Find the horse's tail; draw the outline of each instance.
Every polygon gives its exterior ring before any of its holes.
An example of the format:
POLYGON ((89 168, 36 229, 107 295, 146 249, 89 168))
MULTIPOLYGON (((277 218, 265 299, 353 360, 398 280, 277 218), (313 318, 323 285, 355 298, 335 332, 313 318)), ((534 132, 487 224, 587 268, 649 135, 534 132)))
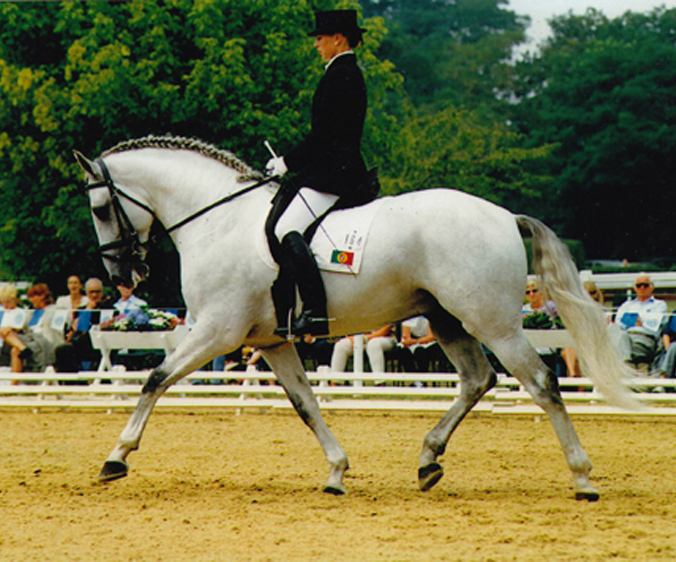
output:
POLYGON ((601 307, 589 297, 580 280, 578 272, 567 248, 551 229, 538 220, 524 215, 517 215, 516 220, 518 226, 531 232, 533 239, 533 269, 539 277, 543 294, 554 301, 564 323, 574 340, 577 354, 584 373, 592 379, 596 387, 612 405, 632 410, 644 409, 627 388, 624 381, 635 375, 635 371, 621 359, 617 347, 611 339, 604 313, 601 307))

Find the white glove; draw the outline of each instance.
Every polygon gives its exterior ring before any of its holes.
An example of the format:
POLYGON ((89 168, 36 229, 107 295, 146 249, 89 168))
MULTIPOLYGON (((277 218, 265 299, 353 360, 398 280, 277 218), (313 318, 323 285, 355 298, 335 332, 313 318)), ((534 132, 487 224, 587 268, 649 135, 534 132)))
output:
POLYGON ((270 159, 267 163, 265 167, 265 172, 267 176, 275 176, 282 177, 287 173, 288 169, 286 165, 283 157, 275 157, 270 159))

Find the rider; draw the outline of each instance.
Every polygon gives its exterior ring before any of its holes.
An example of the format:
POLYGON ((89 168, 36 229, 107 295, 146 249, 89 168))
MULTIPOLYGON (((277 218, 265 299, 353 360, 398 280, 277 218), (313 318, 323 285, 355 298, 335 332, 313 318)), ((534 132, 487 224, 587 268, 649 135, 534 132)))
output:
POLYGON ((266 172, 270 175, 282 176, 288 171, 295 173, 294 184, 300 188, 280 217, 274 231, 291 266, 291 270, 304 304, 303 312, 290 327, 281 327, 276 331, 281 335, 325 335, 329 333, 324 286, 315 260, 303 235, 305 229, 334 205, 339 198, 349 200, 366 177, 366 167, 360 152, 360 146, 367 106, 367 97, 365 83, 352 49, 361 44, 363 29, 358 27, 356 10, 319 11, 315 15, 315 29, 307 34, 316 37, 314 45, 327 65, 313 98, 311 131, 303 140, 283 157, 274 157, 266 164, 266 172))

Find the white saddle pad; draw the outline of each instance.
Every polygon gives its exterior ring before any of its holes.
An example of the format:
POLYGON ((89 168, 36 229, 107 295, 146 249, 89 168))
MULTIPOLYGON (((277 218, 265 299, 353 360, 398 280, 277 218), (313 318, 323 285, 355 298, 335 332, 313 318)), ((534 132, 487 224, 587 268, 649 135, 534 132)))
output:
POLYGON ((386 198, 380 198, 364 206, 331 212, 318 228, 311 243, 311 248, 315 256, 319 268, 328 271, 355 274, 359 271, 370 228, 375 215, 386 198))

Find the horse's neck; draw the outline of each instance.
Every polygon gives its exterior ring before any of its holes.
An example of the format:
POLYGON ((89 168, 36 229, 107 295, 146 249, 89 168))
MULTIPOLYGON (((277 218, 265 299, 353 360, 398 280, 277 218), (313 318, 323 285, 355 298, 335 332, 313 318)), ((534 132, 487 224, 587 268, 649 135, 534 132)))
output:
MULTIPOLYGON (((124 184, 134 186, 138 193, 149 205, 167 229, 221 198, 237 191, 243 187, 238 181, 239 173, 219 162, 192 152, 168 151, 157 150, 149 153, 123 153, 125 157, 123 177, 124 184)), ((241 202, 236 199, 227 204, 229 212, 235 212, 241 202)))

